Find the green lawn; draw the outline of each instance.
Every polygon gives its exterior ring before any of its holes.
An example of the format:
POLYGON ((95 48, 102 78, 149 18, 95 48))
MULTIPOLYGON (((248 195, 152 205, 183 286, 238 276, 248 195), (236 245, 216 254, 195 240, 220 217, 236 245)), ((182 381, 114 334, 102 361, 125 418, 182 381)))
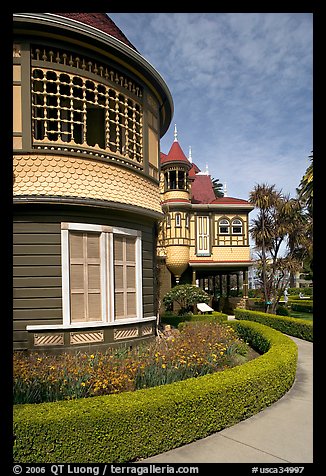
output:
POLYGON ((290 311, 290 317, 298 318, 303 319, 310 321, 313 321, 313 313, 302 312, 296 311, 290 311))

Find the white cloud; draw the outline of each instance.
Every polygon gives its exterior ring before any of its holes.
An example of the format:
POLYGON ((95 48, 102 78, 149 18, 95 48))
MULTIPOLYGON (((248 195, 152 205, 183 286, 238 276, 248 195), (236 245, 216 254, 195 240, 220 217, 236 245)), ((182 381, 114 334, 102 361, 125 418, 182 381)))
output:
POLYGON ((169 150, 173 140, 173 126, 177 122, 179 141, 186 155, 191 144, 194 160, 203 169, 207 162, 214 177, 227 182, 229 195, 241 198, 247 198, 255 183, 264 182, 275 184, 277 188, 293 195, 309 163, 308 156, 312 149, 312 14, 305 13, 115 13, 112 18, 141 53, 162 75, 170 89, 174 101, 175 113, 170 128, 161 142, 161 148, 165 153, 169 150))

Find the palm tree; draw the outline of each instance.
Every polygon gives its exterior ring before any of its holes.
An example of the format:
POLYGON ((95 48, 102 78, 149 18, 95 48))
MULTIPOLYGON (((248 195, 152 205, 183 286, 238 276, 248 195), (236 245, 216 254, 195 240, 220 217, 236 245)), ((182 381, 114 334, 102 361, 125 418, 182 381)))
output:
POLYGON ((311 277, 312 277, 313 249, 313 151, 309 157, 311 162, 302 178, 298 188, 296 189, 298 196, 298 200, 301 204, 305 212, 304 214, 304 233, 305 239, 301 247, 295 249, 297 253, 300 252, 302 256, 302 261, 311 277))
POLYGON ((219 179, 216 179, 212 178, 212 182, 213 190, 215 194, 215 197, 219 198, 224 196, 223 187, 223 185, 220 181, 219 183, 219 179))
POLYGON ((312 215, 313 207, 313 151, 309 157, 311 162, 302 178, 298 188, 297 189, 298 197, 301 202, 307 207, 308 212, 312 215))
POLYGON ((270 293, 268 288, 267 275, 267 251, 270 247, 271 241, 273 236, 272 231, 273 224, 271 220, 270 211, 280 197, 280 193, 275 190, 275 185, 269 186, 266 183, 261 185, 257 184, 252 192, 250 192, 249 201, 251 203, 260 210, 256 219, 253 220, 253 225, 250 231, 253 239, 254 239, 257 247, 261 248, 262 280, 266 312, 269 308, 269 304, 270 293))
POLYGON ((262 283, 265 302, 265 308, 266 312, 275 312, 278 303, 282 294, 289 283, 289 276, 300 268, 300 261, 293 251, 295 242, 298 249, 303 232, 300 212, 301 208, 299 202, 283 195, 275 189, 275 185, 270 186, 264 184, 257 185, 250 195, 249 201, 255 205, 259 210, 257 218, 252 221, 252 226, 250 230, 252 237, 255 241, 259 254, 261 269, 262 283), (284 245, 286 248, 285 255, 283 249, 284 245))

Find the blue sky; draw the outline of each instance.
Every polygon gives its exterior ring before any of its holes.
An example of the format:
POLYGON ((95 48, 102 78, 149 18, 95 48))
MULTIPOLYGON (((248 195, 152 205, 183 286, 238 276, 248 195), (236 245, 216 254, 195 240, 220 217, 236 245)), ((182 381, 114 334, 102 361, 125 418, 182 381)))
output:
POLYGON ((293 197, 303 175, 309 164, 309 156, 313 148, 312 133, 312 53, 313 15, 309 13, 108 13, 112 19, 139 51, 155 68, 162 76, 171 92, 174 103, 174 116, 169 129, 161 141, 161 151, 167 153, 172 145, 174 124, 177 125, 179 143, 187 156, 191 145, 193 161, 204 171, 207 163, 210 175, 227 184, 227 196, 247 199, 256 184, 267 183, 293 197))

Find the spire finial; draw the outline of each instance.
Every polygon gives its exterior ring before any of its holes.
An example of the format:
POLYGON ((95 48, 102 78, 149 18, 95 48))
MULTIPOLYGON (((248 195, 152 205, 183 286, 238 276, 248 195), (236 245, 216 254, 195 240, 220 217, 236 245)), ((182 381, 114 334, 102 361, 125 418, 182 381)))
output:
POLYGON ((206 162, 205 175, 209 175, 208 165, 206 162))
POLYGON ((177 136, 177 128, 175 123, 174 130, 174 142, 177 142, 178 141, 177 136))
POLYGON ((227 197, 227 185, 225 181, 224 186, 224 196, 227 197))
POLYGON ((192 162, 192 150, 190 145, 189 148, 189 155, 188 159, 191 164, 192 162))

